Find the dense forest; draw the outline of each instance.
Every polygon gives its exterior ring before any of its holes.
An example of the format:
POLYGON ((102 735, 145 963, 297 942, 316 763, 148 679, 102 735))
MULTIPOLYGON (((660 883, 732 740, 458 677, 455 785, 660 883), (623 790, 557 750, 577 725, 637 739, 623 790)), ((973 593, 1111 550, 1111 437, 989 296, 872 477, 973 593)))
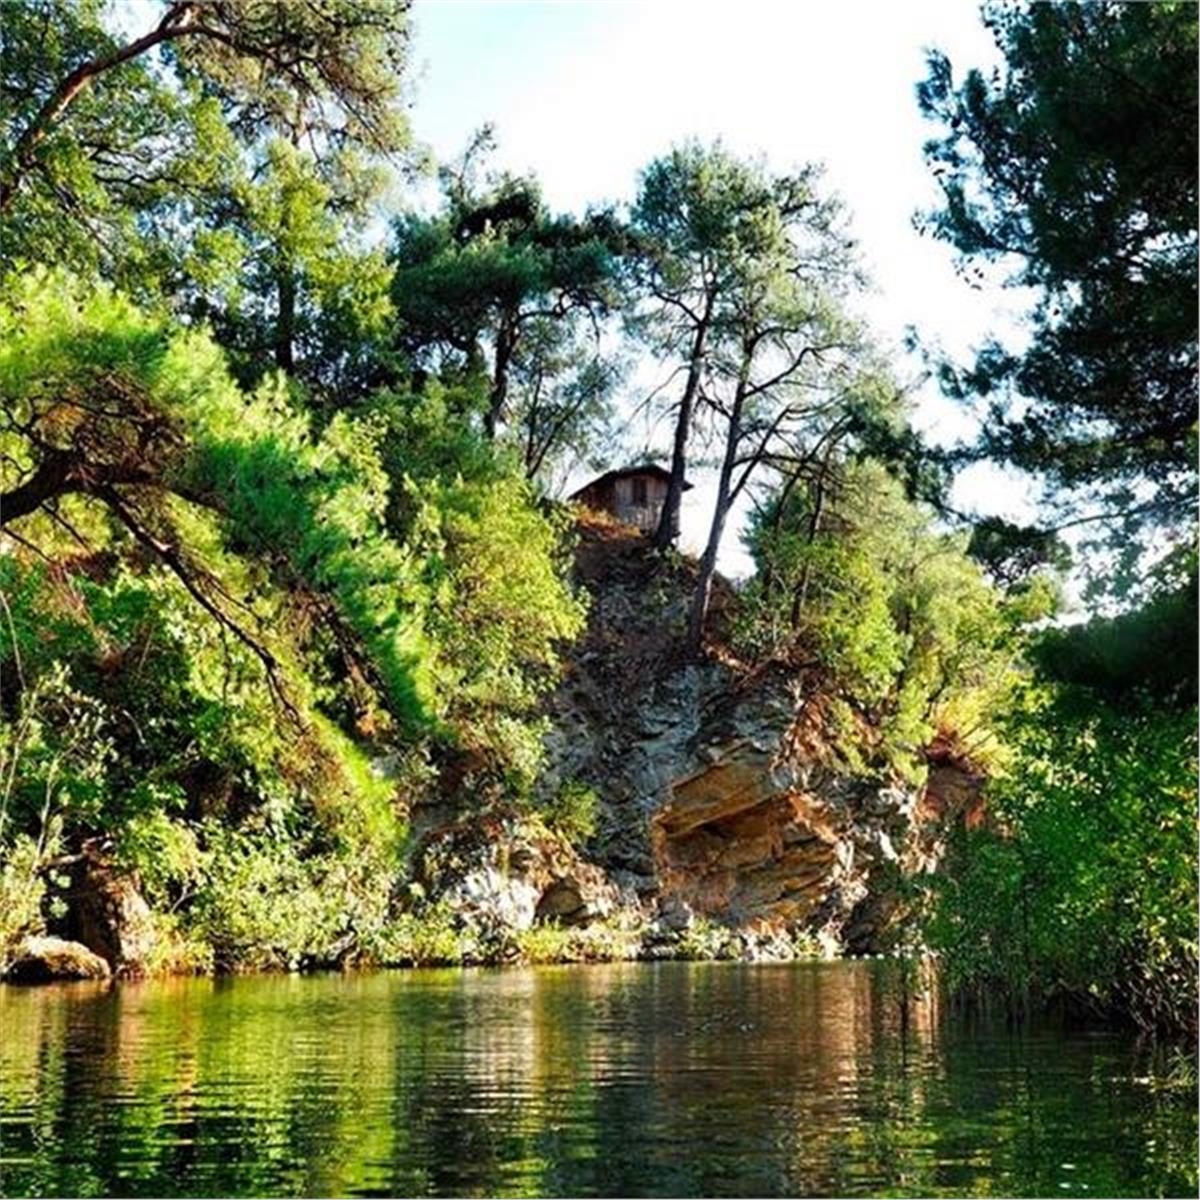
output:
MULTIPOLYGON (((1196 1030, 1196 7, 1185 4, 990 5, 983 13, 1006 65, 991 76, 933 54, 916 98, 932 132, 924 152, 943 199, 919 224, 958 252, 965 281, 999 274, 1032 297, 1023 349, 988 343, 973 362, 938 362, 937 382, 981 418, 972 444, 926 446, 909 423, 915 399, 891 353, 857 314, 865 280, 844 208, 813 163, 781 175, 718 144, 682 143, 643 167, 630 205, 554 213, 534 178, 496 171, 486 125, 453 163, 431 164, 406 116, 411 32, 407 0, 166 1, 137 29, 115 24, 101 0, 4 2, 0 189, 0 969, 32 938, 65 928, 82 869, 133 879, 152 916, 151 972, 456 961, 466 956, 452 909, 424 907, 409 876, 415 808, 447 797, 480 822, 511 812, 586 855, 607 799, 585 781, 545 775, 553 696, 593 605, 574 568, 580 513, 561 497, 572 471, 622 465, 624 417, 635 403, 662 417, 669 484, 657 532, 644 540, 662 587, 681 593, 668 627, 673 662, 734 661, 746 675, 778 669, 820 693, 841 760, 860 775, 921 785, 934 743, 949 745, 985 780, 986 816, 951 828, 941 869, 907 879, 903 945, 934 951, 953 990, 1019 1005, 1057 1002, 1157 1029, 1196 1030), (1028 473, 1045 497, 1036 527, 955 509, 955 473, 985 459, 1028 473), (673 548, 688 475, 714 479, 706 545, 695 563, 673 548), (742 534, 755 572, 734 587, 716 571, 721 547, 742 534), (632 362, 653 360, 664 382, 648 397, 632 393, 632 362)), ((553 955, 531 939, 517 953, 553 955)))

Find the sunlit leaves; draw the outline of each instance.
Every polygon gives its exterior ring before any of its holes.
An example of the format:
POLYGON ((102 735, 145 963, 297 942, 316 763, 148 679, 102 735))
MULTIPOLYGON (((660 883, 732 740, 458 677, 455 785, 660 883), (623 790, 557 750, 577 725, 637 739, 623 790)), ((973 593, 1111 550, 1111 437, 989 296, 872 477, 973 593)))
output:
POLYGON ((1108 512, 1110 546, 1129 560, 1106 581, 1119 592, 1135 578, 1141 531, 1148 524, 1178 541, 1193 524, 1195 490, 1196 292, 1197 16, 1193 5, 1092 3, 984 5, 984 19, 1005 61, 991 77, 972 69, 957 83, 948 59, 935 53, 917 95, 923 112, 941 127, 924 151, 943 193, 943 205, 924 219, 929 232, 957 248, 969 278, 984 278, 984 264, 998 263, 1013 282, 1035 290, 1028 318, 1031 338, 1021 353, 994 343, 983 347, 971 369, 944 376, 952 395, 988 397, 988 410, 976 453, 1042 474, 1056 490, 1051 502, 1075 516, 1108 512))

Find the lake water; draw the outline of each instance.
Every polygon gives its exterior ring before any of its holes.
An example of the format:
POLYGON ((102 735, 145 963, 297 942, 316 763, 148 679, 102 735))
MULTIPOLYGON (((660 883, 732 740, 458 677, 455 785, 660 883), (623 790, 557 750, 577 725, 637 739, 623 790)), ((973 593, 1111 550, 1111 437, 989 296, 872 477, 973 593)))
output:
POLYGON ((87 984, 31 989, 0 987, 0 1195, 28 1195, 744 1195, 1196 1195, 1196 1101, 1152 1087, 1128 1036, 1038 1026, 1016 1034, 919 1004, 904 1036, 881 963, 787 965, 661 964, 165 981, 109 988, 87 984))

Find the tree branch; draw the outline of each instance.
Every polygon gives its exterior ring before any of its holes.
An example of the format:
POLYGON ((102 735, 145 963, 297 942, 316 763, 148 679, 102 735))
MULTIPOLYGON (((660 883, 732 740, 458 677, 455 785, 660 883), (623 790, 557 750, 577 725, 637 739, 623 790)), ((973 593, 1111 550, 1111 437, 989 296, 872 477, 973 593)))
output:
POLYGON ((301 724, 300 714, 287 695, 280 673, 278 661, 268 649, 248 633, 205 594, 201 581, 203 574, 188 564, 178 549, 156 537, 140 523, 113 487, 102 487, 96 492, 138 542, 148 549, 176 576, 193 599, 223 628, 230 632, 258 658, 264 669, 269 689, 276 700, 297 725, 301 724))
POLYGON ((17 140, 12 157, 14 166, 11 175, 0 182, 0 212, 4 212, 11 204, 22 181, 32 167, 36 150, 55 124, 95 77, 138 57, 158 44, 194 32, 213 33, 205 27, 180 24, 196 6, 189 0, 184 3, 173 4, 155 29, 108 55, 83 63, 64 78, 17 140))

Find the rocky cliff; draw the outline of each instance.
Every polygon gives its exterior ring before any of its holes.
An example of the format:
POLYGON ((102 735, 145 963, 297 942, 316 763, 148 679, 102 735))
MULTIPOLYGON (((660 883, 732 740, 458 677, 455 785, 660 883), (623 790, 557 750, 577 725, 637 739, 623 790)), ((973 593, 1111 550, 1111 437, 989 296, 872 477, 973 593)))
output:
POLYGON ((609 922, 638 932, 640 953, 666 953, 697 924, 719 933, 712 943, 724 953, 785 958, 794 952, 859 953, 883 949, 902 908, 902 877, 935 868, 948 825, 978 811, 982 781, 945 738, 928 748, 929 778, 920 786, 856 772, 837 751, 819 673, 776 663, 751 669, 722 647, 721 625, 733 594, 727 586, 717 592, 715 636, 703 661, 688 661, 679 654, 693 566, 675 555, 665 561, 629 528, 590 517, 581 522, 576 574, 592 598, 588 632, 570 654, 565 678, 548 706, 547 768, 542 786, 546 803, 566 785, 588 785, 600 799, 598 828, 579 855, 516 815, 501 821, 481 838, 477 819, 446 823, 428 833, 415 863, 424 891, 493 932, 546 924, 609 922))
MULTIPOLYGON (((699 660, 681 653, 695 564, 677 555, 659 556, 635 530, 597 518, 581 520, 575 574, 591 600, 587 634, 567 651, 565 675, 547 705, 546 763, 535 804, 481 804, 463 786, 446 785, 412 812, 412 848, 403 877, 394 881, 392 922, 367 951, 367 961, 399 964, 683 956, 771 959, 887 950, 903 925, 907 879, 937 867, 951 825, 980 820, 983 784, 946 732, 922 751, 927 776, 920 786, 854 766, 834 728, 831 682, 814 663, 743 663, 731 652, 727 626, 736 610, 734 591, 718 580, 711 640, 699 660), (597 801, 595 829, 574 843, 554 828, 564 794, 591 794, 597 801)), ((27 938, 13 959, 11 977, 29 980, 142 976, 157 962, 155 925, 135 877, 118 869, 109 844, 95 838, 57 865, 68 880, 52 938, 27 938)), ((341 964, 349 936, 310 965, 341 964)), ((864 716, 860 740, 869 747, 873 732, 864 716)))

